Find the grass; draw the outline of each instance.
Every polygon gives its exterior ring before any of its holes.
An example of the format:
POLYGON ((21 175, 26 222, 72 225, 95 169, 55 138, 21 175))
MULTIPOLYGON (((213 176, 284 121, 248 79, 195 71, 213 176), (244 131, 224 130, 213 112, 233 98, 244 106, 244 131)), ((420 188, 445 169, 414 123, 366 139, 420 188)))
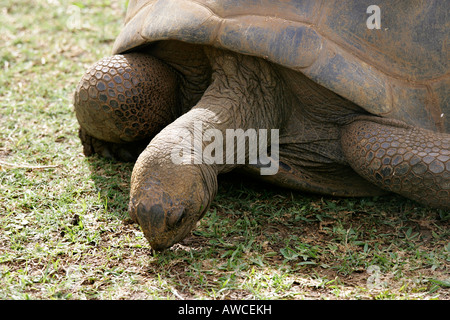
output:
POLYGON ((208 213, 190 237, 166 252, 153 254, 138 226, 130 222, 126 213, 132 164, 116 163, 97 158, 85 159, 77 135, 77 123, 72 110, 72 92, 87 66, 111 52, 113 40, 120 30, 125 12, 126 1, 97 1, 67 2, 54 0, 16 1, 0 0, 2 22, 0 26, 0 237, 0 299, 433 299, 448 300, 450 296, 449 213, 424 207, 398 196, 355 199, 343 199, 303 194, 261 185, 233 175, 221 177, 219 193, 208 213))

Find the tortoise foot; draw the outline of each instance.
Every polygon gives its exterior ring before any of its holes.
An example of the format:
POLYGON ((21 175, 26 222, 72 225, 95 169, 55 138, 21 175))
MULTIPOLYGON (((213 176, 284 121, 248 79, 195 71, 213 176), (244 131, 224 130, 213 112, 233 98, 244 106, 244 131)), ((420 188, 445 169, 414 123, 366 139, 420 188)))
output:
POLYGON ((138 157, 149 143, 149 141, 145 140, 132 142, 124 144, 121 144, 104 141, 95 138, 91 136, 81 127, 79 130, 79 137, 82 143, 84 155, 88 157, 95 155, 108 159, 126 162, 135 162, 138 157))

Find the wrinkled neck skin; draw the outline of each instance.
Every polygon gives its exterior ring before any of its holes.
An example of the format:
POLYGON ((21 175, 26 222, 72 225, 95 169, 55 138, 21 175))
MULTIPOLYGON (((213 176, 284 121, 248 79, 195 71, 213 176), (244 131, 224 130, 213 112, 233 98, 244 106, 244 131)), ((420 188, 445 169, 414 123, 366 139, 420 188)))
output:
POLYGON ((273 65, 261 59, 212 48, 205 48, 205 53, 209 59, 212 70, 211 83, 195 106, 161 131, 151 142, 138 159, 133 170, 131 184, 130 216, 139 223, 153 249, 162 250, 183 239, 195 226, 207 210, 217 191, 217 175, 235 168, 240 165, 235 163, 226 164, 226 160, 207 163, 201 158, 205 147, 212 142, 204 139, 202 145, 194 145, 193 141, 200 123, 202 133, 209 129, 218 129, 225 138, 227 129, 269 129, 280 129, 288 117, 287 106, 290 95, 283 91, 283 81, 273 65), (173 154, 186 156, 183 163, 174 163, 173 154))

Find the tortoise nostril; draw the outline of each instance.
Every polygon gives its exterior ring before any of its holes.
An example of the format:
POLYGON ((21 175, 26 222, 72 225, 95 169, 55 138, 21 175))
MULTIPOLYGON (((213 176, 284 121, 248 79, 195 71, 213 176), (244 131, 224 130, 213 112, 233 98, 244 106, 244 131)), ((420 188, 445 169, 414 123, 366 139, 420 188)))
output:
POLYGON ((184 207, 178 207, 180 208, 175 208, 169 211, 167 218, 167 226, 171 228, 175 228, 175 227, 179 226, 179 225, 185 216, 185 212, 186 212, 184 207))
POLYGON ((139 203, 136 209, 136 217, 139 223, 142 227, 146 229, 150 227, 155 228, 160 228, 163 224, 165 215, 164 210, 160 204, 152 205, 150 208, 142 203, 139 203))

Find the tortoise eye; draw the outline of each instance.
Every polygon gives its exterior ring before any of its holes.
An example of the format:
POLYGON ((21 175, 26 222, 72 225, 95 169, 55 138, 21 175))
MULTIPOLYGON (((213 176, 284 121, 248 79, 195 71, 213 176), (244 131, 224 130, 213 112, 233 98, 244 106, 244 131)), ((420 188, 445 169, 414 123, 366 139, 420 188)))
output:
POLYGON ((178 208, 172 209, 168 212, 167 221, 167 227, 172 229, 179 226, 185 216, 185 212, 186 212, 184 207, 180 207, 178 208))

